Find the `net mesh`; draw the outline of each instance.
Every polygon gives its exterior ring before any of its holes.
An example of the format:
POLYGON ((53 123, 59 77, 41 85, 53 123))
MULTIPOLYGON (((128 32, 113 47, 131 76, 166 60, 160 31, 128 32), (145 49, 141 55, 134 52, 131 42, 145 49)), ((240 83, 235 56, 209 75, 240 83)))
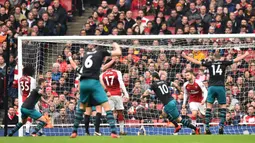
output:
MULTIPOLYGON (((183 118, 190 118, 191 112, 187 106, 187 110, 181 108, 183 97, 183 93, 178 91, 173 87, 171 87, 171 82, 175 82, 181 87, 185 81, 184 74, 186 70, 193 69, 196 75, 196 79, 201 80, 207 87, 209 76, 206 69, 190 63, 181 57, 181 52, 183 51, 198 60, 206 60, 215 54, 220 55, 222 59, 230 60, 249 50, 250 55, 240 62, 228 67, 226 74, 226 85, 227 103, 228 113, 225 134, 234 134, 255 133, 255 127, 247 123, 255 123, 255 121, 248 118, 250 113, 247 112, 250 105, 255 106, 255 97, 254 93, 255 81, 255 55, 255 38, 211 38, 163 39, 147 39, 143 37, 143 39, 107 40, 46 40, 42 39, 36 40, 22 40, 22 65, 32 64, 36 71, 36 79, 43 77, 47 79, 48 86, 46 90, 47 95, 45 99, 49 98, 50 94, 54 94, 54 100, 48 103, 40 102, 40 109, 43 114, 48 120, 48 124, 44 131, 46 135, 70 135, 74 118, 74 113, 79 95, 79 91, 76 86, 77 82, 77 75, 69 63, 67 55, 70 50, 73 54, 73 58, 79 66, 83 56, 89 46, 94 45, 100 48, 111 49, 112 42, 116 42, 122 47, 123 55, 116 61, 116 68, 122 72, 124 82, 130 96, 130 100, 124 103, 125 108, 124 112, 125 120, 125 132, 130 135, 144 134, 153 135, 167 135, 172 134, 174 129, 172 123, 167 120, 162 114, 163 104, 152 95, 145 99, 139 99, 151 82, 151 73, 155 71, 159 72, 162 80, 166 80, 170 87, 173 95, 177 101, 177 107, 183 118)), ((214 105, 212 123, 212 133, 218 133, 218 128, 217 124, 219 121, 218 104, 217 101, 214 105)), ((100 130, 105 136, 110 134, 106 120, 105 114, 103 112, 102 123, 100 130)), ((95 111, 93 111, 90 126, 91 134, 94 130, 94 121, 95 111)), ((191 130, 184 127, 179 134, 190 134, 191 130)), ((198 118, 197 123, 203 127, 204 118, 198 118)), ((82 125, 78 132, 81 136, 85 134, 83 125, 82 125)))

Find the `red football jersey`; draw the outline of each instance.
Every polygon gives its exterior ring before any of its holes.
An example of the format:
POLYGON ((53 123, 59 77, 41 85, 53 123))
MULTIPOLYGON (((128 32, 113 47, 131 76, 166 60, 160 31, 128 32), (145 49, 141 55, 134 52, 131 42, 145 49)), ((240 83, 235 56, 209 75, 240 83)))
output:
POLYGON ((106 70, 101 76, 101 80, 102 79, 105 85, 108 92, 113 96, 121 96, 120 77, 122 80, 122 76, 120 71, 112 69, 110 69, 106 70))
POLYGON ((29 76, 22 76, 20 79, 20 86, 22 93, 22 102, 24 102, 29 95, 31 91, 35 88, 36 88, 36 83, 35 79, 29 76))
POLYGON ((251 116, 247 115, 245 117, 244 115, 243 122, 244 123, 251 123, 253 124, 248 124, 246 125, 255 126, 254 122, 255 124, 255 116, 251 116))
POLYGON ((203 95, 203 88, 205 88, 205 87, 202 82, 201 82, 197 80, 194 80, 196 81, 192 84, 191 84, 188 82, 187 81, 184 85, 184 93, 185 95, 183 96, 189 96, 189 101, 188 99, 189 104, 191 102, 198 102, 200 103, 203 99, 204 98, 203 95))

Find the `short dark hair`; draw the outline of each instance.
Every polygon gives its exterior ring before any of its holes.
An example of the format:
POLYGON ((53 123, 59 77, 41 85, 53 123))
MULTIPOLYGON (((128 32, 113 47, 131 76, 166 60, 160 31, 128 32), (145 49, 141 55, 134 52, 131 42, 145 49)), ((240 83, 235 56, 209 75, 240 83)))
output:
POLYGON ((23 68, 23 75, 28 76, 33 76, 35 74, 35 70, 33 66, 29 64, 27 65, 23 68))
POLYGON ((39 86, 40 85, 47 80, 43 79, 45 78, 40 78, 38 81, 39 86))
POLYGON ((194 74, 193 70, 186 70, 185 74, 186 73, 189 73, 194 75, 194 74))
POLYGON ((153 72, 152 75, 153 79, 154 78, 160 79, 160 77, 158 73, 157 72, 153 72))

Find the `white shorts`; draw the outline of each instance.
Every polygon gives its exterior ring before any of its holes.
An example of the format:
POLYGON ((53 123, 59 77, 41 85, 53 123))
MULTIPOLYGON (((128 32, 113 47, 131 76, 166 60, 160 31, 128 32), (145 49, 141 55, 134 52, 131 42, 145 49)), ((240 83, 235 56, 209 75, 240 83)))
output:
POLYGON ((198 111, 203 115, 205 115, 205 103, 204 105, 200 105, 202 104, 198 102, 190 102, 189 105, 190 110, 193 111, 198 111))
POLYGON ((109 103, 112 111, 113 110, 124 110, 123 100, 121 96, 113 96, 109 97, 109 103))

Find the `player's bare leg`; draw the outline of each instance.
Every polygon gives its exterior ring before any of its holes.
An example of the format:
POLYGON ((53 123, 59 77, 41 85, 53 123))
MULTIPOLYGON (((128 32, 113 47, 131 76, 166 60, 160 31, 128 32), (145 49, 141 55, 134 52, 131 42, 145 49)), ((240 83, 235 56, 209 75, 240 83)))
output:
POLYGON ((211 113, 212 109, 212 104, 211 103, 207 103, 206 107, 205 122, 206 126, 205 130, 205 134, 210 135, 211 133, 210 128, 209 130, 210 125, 209 124, 211 120, 211 115, 212 117, 211 113))
POLYGON ((192 112, 191 119, 193 125, 196 126, 196 123, 198 111, 197 110, 193 110, 192 112))
POLYGON ((71 138, 76 138, 77 136, 77 130, 82 119, 83 119, 83 115, 85 111, 86 105, 82 103, 80 103, 79 108, 76 112, 75 115, 75 119, 73 127, 73 131, 70 137, 71 138))
POLYGON ((219 108, 220 112, 220 116, 219 114, 220 120, 220 122, 219 127, 220 125, 219 130, 219 134, 224 134, 224 124, 226 120, 226 104, 221 104, 219 105, 220 109, 219 108))
POLYGON ((195 134, 199 135, 200 133, 200 128, 199 127, 195 127, 194 125, 190 123, 190 121, 186 119, 182 119, 181 117, 178 117, 176 120, 181 123, 185 126, 186 126, 194 130, 195 132, 195 134))
POLYGON ((118 110, 117 113, 117 118, 119 123, 120 129, 120 135, 126 135, 125 131, 124 130, 124 117, 123 110, 118 110))
POLYGON ((27 136, 30 135, 30 128, 32 123, 32 119, 30 118, 28 118, 26 123, 25 126, 25 131, 27 136))
POLYGON ((90 135, 89 128, 90 117, 92 112, 92 107, 86 107, 85 118, 84 123, 85 121, 84 125, 85 123, 85 134, 89 136, 90 135))
POLYGON ((16 124, 16 125, 8 135, 8 136, 12 137, 10 136, 14 136, 12 135, 17 132, 25 123, 26 125, 27 119, 28 118, 26 118, 21 120, 23 121, 16 124))
POLYGON ((37 125, 32 133, 32 136, 37 136, 37 132, 41 130, 47 123, 46 124, 46 120, 44 116, 42 116, 38 119, 36 120, 39 122, 38 125, 37 125))
POLYGON ((102 106, 98 105, 100 106, 96 106, 96 113, 97 111, 96 115, 95 126, 95 131, 94 135, 96 136, 100 136, 103 134, 101 134, 99 129, 100 127, 102 112, 102 106))
POLYGON ((119 138, 119 136, 117 134, 115 123, 115 121, 112 110, 111 110, 109 102, 108 101, 100 105, 104 108, 104 109, 106 112, 106 114, 107 120, 110 126, 111 133, 111 137, 114 138, 119 138))

